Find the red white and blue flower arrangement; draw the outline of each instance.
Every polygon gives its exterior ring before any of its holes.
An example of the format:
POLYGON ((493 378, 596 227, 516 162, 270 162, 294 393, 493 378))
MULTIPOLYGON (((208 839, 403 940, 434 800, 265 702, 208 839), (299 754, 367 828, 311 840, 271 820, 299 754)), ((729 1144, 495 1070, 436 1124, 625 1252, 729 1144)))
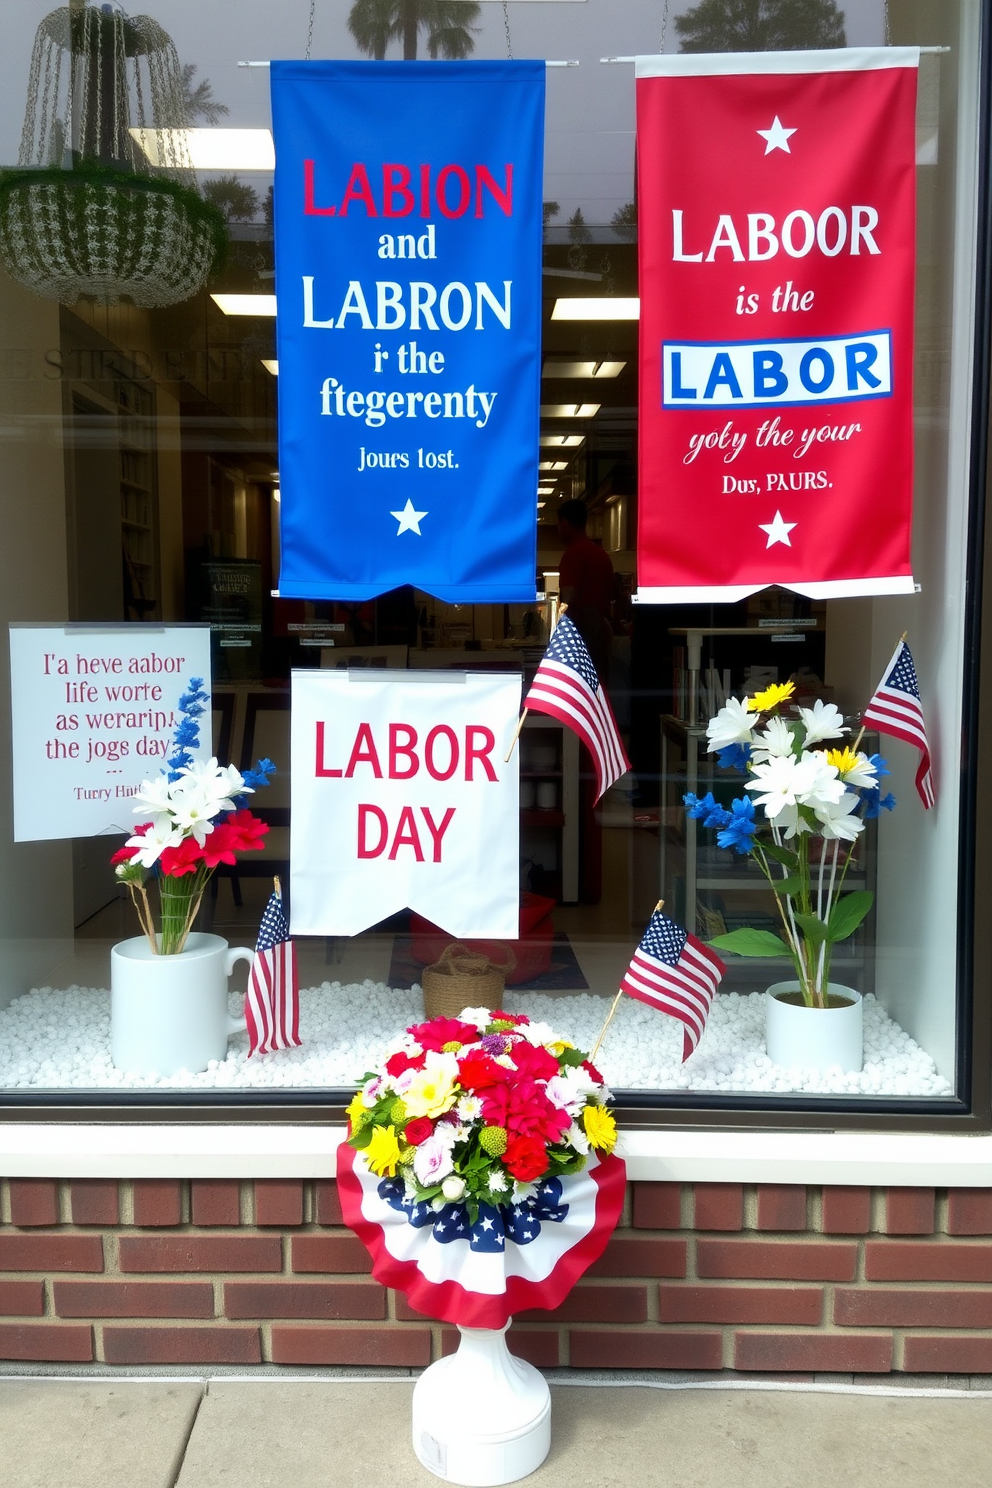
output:
POLYGON ((557 1306, 579 1275, 601 1254, 618 1219, 623 1196, 624 1164, 612 1154, 618 1136, 608 1088, 587 1055, 544 1023, 501 1011, 469 1007, 457 1018, 441 1017, 409 1027, 388 1051, 382 1067, 367 1074, 348 1108, 349 1134, 338 1155, 338 1180, 345 1220, 370 1248, 376 1279, 404 1291, 415 1308, 465 1326, 500 1327, 515 1309, 557 1306))
POLYGON ((242 774, 233 766, 221 766, 214 756, 205 762, 193 758, 199 743, 200 721, 208 701, 202 678, 192 677, 177 704, 179 719, 174 735, 171 755, 159 777, 142 782, 135 797, 135 814, 150 814, 112 859, 118 880, 128 886, 142 929, 155 953, 166 955, 182 953, 205 891, 216 868, 222 863, 234 866, 238 852, 261 849, 269 826, 247 809, 248 796, 267 784, 276 767, 269 760, 259 760, 257 769, 242 774), (147 887, 150 881, 158 885, 161 931, 156 936, 155 919, 147 887))

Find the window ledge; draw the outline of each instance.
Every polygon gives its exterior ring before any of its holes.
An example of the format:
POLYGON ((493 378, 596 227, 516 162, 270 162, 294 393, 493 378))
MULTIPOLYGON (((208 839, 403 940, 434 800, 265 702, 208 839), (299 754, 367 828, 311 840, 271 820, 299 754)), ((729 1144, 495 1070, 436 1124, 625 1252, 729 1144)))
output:
MULTIPOLYGON (((745 1182, 876 1186, 992 1187, 992 1135, 971 1136, 844 1131, 832 1133, 784 1132, 672 1131, 628 1132, 619 1148, 633 1180, 665 1182, 745 1182)), ((25 1124, 0 1124, 0 1173, 9 1178, 27 1177, 330 1178, 335 1173, 335 1149, 345 1133, 342 1126, 25 1124)))

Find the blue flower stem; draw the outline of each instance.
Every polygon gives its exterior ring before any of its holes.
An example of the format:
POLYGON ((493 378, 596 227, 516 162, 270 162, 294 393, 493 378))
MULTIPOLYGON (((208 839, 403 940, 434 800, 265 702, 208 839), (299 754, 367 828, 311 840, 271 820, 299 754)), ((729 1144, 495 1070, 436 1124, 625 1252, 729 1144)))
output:
POLYGON ((795 933, 787 917, 780 897, 775 887, 775 880, 770 870, 767 858, 761 848, 760 844, 756 842, 754 852, 761 868, 770 884, 775 902, 781 916, 786 939, 798 978, 802 985, 802 968, 797 948, 795 933))

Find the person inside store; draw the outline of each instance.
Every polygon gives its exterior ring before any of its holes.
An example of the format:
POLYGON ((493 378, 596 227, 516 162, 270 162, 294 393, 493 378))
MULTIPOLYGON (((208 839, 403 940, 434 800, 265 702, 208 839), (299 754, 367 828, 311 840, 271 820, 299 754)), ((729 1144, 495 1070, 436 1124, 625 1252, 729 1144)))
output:
POLYGON ((560 597, 568 607, 568 614, 582 636, 601 681, 607 684, 613 636, 610 614, 614 591, 614 571, 610 556, 586 534, 587 510, 583 500, 574 499, 563 502, 558 510, 558 532, 564 548, 559 568, 560 597))

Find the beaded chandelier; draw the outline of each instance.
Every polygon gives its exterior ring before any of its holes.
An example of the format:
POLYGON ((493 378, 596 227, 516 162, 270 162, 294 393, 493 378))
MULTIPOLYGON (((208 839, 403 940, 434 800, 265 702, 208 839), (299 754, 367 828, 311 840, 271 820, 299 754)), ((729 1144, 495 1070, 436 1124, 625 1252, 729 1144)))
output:
POLYGON ((0 173, 0 253, 10 275, 42 296, 73 304, 82 296, 109 305, 126 298, 141 306, 165 306, 188 299, 202 287, 224 248, 225 230, 220 212, 200 196, 189 158, 186 96, 174 43, 150 16, 128 17, 118 6, 75 4, 54 10, 43 19, 35 36, 18 167, 0 173))

